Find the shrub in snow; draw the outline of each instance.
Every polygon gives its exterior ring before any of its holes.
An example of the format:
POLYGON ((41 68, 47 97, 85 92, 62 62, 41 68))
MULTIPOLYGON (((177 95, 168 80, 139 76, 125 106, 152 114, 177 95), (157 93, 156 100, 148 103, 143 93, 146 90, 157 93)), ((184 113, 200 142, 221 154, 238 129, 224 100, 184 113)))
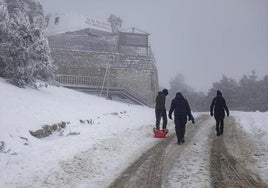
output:
POLYGON ((46 137, 52 134, 53 132, 58 131, 60 132, 62 129, 66 128, 66 125, 70 123, 68 122, 61 121, 63 122, 51 125, 46 125, 42 126, 42 128, 35 131, 29 131, 31 135, 35 137, 40 138, 46 137))
POLYGON ((45 29, 45 21, 42 8, 40 4, 32 0, 0 0, 0 77, 6 78, 19 87, 23 87, 26 85, 35 85, 37 80, 48 82, 53 80, 53 74, 55 69, 53 65, 47 40, 44 33, 45 29))

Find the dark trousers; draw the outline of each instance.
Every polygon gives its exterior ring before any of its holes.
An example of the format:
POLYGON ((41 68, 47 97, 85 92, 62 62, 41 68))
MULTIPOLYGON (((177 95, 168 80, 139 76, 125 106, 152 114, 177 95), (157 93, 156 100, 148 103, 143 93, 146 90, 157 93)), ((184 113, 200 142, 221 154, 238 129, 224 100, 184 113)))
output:
POLYGON ((223 133, 224 125, 224 119, 223 118, 221 119, 216 119, 216 130, 217 134, 222 134, 223 133))
POLYGON ((160 129, 160 121, 162 116, 163 122, 162 128, 165 129, 166 129, 167 123, 167 117, 166 110, 160 110, 156 109, 155 111, 156 121, 156 128, 159 129, 160 129))
POLYGON ((179 143, 183 138, 184 140, 185 130, 185 126, 187 122, 187 117, 186 115, 182 115, 180 116, 175 116, 175 121, 174 119, 175 124, 175 128, 178 141, 179 143))

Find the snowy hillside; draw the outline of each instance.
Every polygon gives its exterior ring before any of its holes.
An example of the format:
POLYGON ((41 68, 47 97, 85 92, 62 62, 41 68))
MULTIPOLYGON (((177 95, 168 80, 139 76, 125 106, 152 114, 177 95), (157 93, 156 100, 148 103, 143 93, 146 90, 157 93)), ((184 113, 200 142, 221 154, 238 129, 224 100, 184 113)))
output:
MULTIPOLYGON (((21 89, 7 83, 0 78, 0 126, 1 130, 0 135, 0 187, 91 187, 107 187, 128 165, 132 163, 148 149, 162 140, 153 137, 152 130, 155 121, 154 109, 136 105, 131 105, 107 100, 103 98, 89 95, 64 88, 51 86, 47 88, 33 89, 29 88, 21 89), (46 125, 58 124, 66 121, 66 127, 55 131, 48 137, 39 139, 32 136, 29 131, 35 131, 46 125)), ((203 126, 196 123, 197 132, 191 140, 187 134, 185 146, 179 146, 174 143, 173 148, 178 147, 182 159, 178 158, 165 182, 170 187, 177 187, 181 185, 188 187, 206 187, 210 186, 209 167, 209 143, 215 136, 209 137, 210 130, 214 130, 215 123, 212 117, 203 126)), ((267 113, 251 112, 231 112, 251 142, 255 144, 258 151, 251 154, 257 166, 257 170, 263 178, 268 176, 268 154, 267 147, 268 139, 267 122, 268 118, 267 113)), ((169 120, 168 128, 173 132, 174 123, 169 120)), ((195 113, 196 119, 199 114, 195 113)))
MULTIPOLYGON (((154 120, 154 113, 153 109, 141 106, 110 101, 96 96, 91 96, 86 94, 63 88, 54 87, 42 88, 38 90, 29 88, 21 89, 7 83, 2 79, 0 79, 0 97, 1 101, 0 110, 0 126, 1 130, 0 137, 1 145, 5 144, 1 151, 0 169, 6 169, 0 171, 0 187, 11 186, 15 176, 17 181, 25 183, 35 176, 42 177, 59 166, 58 161, 70 158, 76 154, 93 147, 95 143, 108 139, 115 136, 122 140, 130 145, 129 150, 119 151, 117 152, 132 153, 138 148, 143 149, 149 147, 152 142, 156 142, 154 138, 150 136, 154 120), (30 135, 29 130, 36 131, 46 124, 51 125, 63 121, 69 123, 66 128, 60 131, 55 131, 51 136, 41 139, 36 138, 30 135), (121 133, 127 131, 127 137, 132 131, 135 138, 129 138, 123 137, 121 133), (146 136, 146 140, 139 140, 146 136)), ((137 157, 135 155, 127 159, 122 158, 121 162, 126 162, 137 157)), ((105 143, 109 145, 120 144, 120 140, 115 143, 105 143)), ((120 159, 117 164, 110 164, 120 168, 120 159)), ((109 156, 98 156, 102 158, 109 160, 109 156)), ((98 163, 98 157, 94 161, 98 163)), ((140 156, 140 153, 135 154, 140 156)))

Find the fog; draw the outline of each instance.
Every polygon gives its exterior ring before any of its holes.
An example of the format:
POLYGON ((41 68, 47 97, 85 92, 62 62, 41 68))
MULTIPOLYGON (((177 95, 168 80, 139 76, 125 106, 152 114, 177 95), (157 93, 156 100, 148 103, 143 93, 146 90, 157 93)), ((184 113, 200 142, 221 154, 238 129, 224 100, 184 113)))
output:
POLYGON ((106 20, 110 14, 114 14, 123 20, 123 29, 134 27, 150 33, 150 43, 156 59, 156 64, 158 68, 160 86, 169 88, 169 81, 179 73, 184 75, 185 82, 198 91, 206 91, 212 87, 212 83, 220 80, 223 75, 239 80, 245 74, 250 74, 252 70, 255 70, 258 77, 261 78, 268 73, 268 0, 156 0, 53 0, 35 0, 40 2, 43 6, 45 14, 52 13, 76 12, 91 17, 102 20, 106 20))

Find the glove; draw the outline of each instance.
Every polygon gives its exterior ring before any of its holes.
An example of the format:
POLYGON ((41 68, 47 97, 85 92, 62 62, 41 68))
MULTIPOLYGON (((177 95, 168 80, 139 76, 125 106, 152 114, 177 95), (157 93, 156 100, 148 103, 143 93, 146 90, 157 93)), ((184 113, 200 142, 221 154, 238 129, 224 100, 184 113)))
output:
POLYGON ((210 112, 210 115, 213 116, 213 112, 210 112))
POLYGON ((192 119, 191 120, 193 124, 195 124, 195 120, 193 116, 192 115, 192 119))
POLYGON ((173 120, 172 119, 172 114, 170 112, 168 115, 169 119, 173 120))
POLYGON ((191 120, 193 124, 195 124, 195 120, 193 116, 192 115, 191 113, 190 120, 191 120))

